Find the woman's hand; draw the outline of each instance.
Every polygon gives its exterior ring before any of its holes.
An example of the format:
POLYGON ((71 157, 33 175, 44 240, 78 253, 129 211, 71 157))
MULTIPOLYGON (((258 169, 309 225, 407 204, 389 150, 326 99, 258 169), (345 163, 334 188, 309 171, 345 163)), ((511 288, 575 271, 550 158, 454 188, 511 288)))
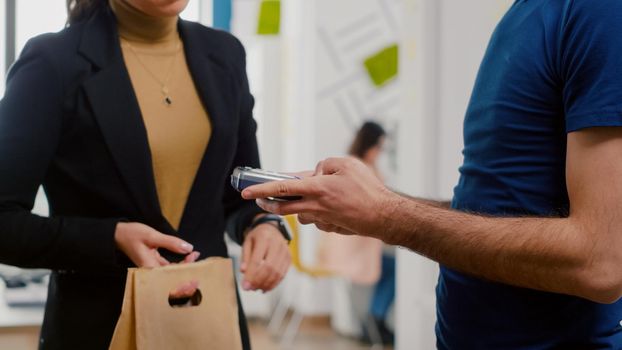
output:
POLYGON ((180 238, 169 235, 163 234, 148 226, 140 223, 118 223, 116 227, 115 236, 115 241, 119 249, 125 253, 138 267, 147 267, 151 268, 168 265, 171 263, 160 255, 157 249, 163 248, 176 253, 187 254, 182 263, 190 263, 196 261, 200 253, 193 250, 193 246, 180 238))
MULTIPOLYGON (((173 252, 187 255, 181 263, 191 263, 197 260, 200 254, 199 252, 193 250, 193 246, 177 237, 161 233, 146 225, 139 223, 118 223, 115 232, 115 241, 118 247, 139 267, 153 268, 172 264, 161 256, 157 249, 164 248, 173 252)), ((198 281, 189 281, 169 293, 169 298, 176 299, 189 298, 193 296, 198 286, 198 281)))
POLYGON ((276 287, 286 274, 289 268, 291 260, 288 243, 276 226, 269 222, 267 222, 257 226, 248 232, 243 245, 243 254, 242 258, 241 271, 244 275, 242 286, 244 290, 261 290, 265 292, 269 291, 276 287))

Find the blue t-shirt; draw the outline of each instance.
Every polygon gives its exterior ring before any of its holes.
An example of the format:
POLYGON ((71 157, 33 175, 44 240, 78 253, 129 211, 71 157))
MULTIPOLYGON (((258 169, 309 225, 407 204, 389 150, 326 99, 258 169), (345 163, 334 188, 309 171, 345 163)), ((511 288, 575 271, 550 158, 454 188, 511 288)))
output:
MULTIPOLYGON (((565 179, 566 134, 585 128, 597 126, 622 126, 622 0, 517 0, 496 28, 480 68, 465 119, 464 130, 464 163, 460 169, 461 177, 455 189, 453 204, 455 209, 498 216, 568 216, 569 203, 565 179)), ((441 266, 437 295, 437 336, 439 349, 622 349, 622 301, 608 306, 574 297, 536 291, 480 280, 441 266)))

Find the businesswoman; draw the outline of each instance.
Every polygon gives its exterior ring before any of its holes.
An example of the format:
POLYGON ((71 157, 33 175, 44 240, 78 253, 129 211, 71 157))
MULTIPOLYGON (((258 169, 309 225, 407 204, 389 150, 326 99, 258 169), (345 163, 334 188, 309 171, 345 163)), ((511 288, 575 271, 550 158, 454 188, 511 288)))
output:
MULTIPOLYGON (((5 95, 0 102, 0 262, 11 265, 52 269, 47 306, 40 341, 41 349, 107 349, 121 308, 127 266, 155 267, 170 263, 195 261, 198 257, 228 256, 222 233, 226 230, 243 248, 244 289, 270 290, 281 280, 289 265, 287 242, 274 217, 265 217, 253 202, 244 202, 228 184, 228 176, 236 165, 259 166, 254 121, 252 117, 253 100, 248 87, 243 46, 233 36, 177 18, 189 0, 69 0, 69 24, 62 32, 32 38, 9 73, 5 95), (49 219, 30 214, 36 192, 42 183, 51 208, 49 219)), ((240 331, 245 348, 250 348, 244 317, 240 310, 240 331)))

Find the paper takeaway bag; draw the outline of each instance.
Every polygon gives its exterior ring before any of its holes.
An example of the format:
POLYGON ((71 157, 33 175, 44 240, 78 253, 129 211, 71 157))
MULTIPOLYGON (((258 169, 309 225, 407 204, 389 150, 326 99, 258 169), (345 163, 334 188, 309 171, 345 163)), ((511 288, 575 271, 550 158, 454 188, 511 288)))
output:
POLYGON ((172 265, 153 269, 129 269, 128 273, 122 309, 109 350, 151 350, 196 349, 235 350, 242 349, 238 319, 238 309, 232 263, 230 259, 220 258, 210 258, 196 263, 172 265), (197 306, 175 307, 169 305, 169 292, 192 280, 197 280, 202 298, 197 306))

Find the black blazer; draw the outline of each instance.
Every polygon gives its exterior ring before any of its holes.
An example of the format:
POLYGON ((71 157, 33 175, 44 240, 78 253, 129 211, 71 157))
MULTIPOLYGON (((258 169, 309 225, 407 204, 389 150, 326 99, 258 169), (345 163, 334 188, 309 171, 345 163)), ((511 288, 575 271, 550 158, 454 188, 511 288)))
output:
MULTIPOLYGON (((252 117, 253 99, 250 93, 245 70, 245 52, 239 41, 229 34, 204 27, 200 24, 179 20, 179 29, 194 82, 212 123, 212 135, 196 176, 178 231, 174 230, 163 216, 158 201, 145 127, 122 55, 114 16, 109 9, 102 9, 88 20, 73 25, 56 34, 46 34, 30 40, 9 73, 5 96, 0 102, 0 263, 25 267, 53 269, 41 338, 41 349, 107 349, 122 303, 126 268, 132 264, 115 246, 114 233, 117 221, 142 222, 162 232, 180 237, 193 244, 203 257, 228 255, 223 238, 226 224, 229 219, 229 233, 241 244, 243 229, 260 210, 251 202, 244 202, 229 184, 229 176, 236 165, 259 166, 255 123, 252 117), (30 214, 37 189, 43 183, 50 207, 50 219, 30 214)), ((247 348, 246 330, 241 312, 242 334, 247 348)), ((163 252, 169 259, 176 259, 174 255, 163 252)))

